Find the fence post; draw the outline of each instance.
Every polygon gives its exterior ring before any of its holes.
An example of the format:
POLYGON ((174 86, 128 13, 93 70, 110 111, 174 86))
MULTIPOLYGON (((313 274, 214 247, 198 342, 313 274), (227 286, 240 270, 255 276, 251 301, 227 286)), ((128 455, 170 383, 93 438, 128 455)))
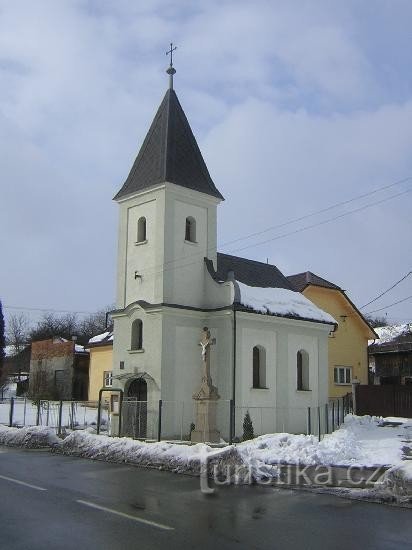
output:
POLYGON ((72 431, 74 428, 74 401, 71 401, 71 418, 70 423, 72 431))
POLYGON ((158 405, 158 430, 157 439, 159 443, 161 440, 162 422, 162 406, 163 402, 162 399, 160 399, 158 405))
POLYGON ((47 404, 47 409, 46 422, 46 426, 50 425, 49 424, 50 407, 50 402, 48 399, 47 404))
POLYGON ((318 425, 318 440, 321 441, 321 421, 320 406, 317 407, 318 425))
POLYGON ((230 446, 233 442, 234 436, 234 402, 232 398, 229 402, 229 419, 230 423, 229 430, 229 442, 230 446))
POLYGON ((13 426, 13 422, 14 404, 14 397, 11 397, 10 399, 10 403, 9 420, 9 427, 11 427, 13 426))
POLYGON ((332 433, 335 429, 335 403, 336 402, 332 401, 332 433))
POLYGON ((63 402, 64 401, 60 400, 59 407, 58 424, 58 430, 57 435, 61 435, 62 419, 63 406, 63 402))
POLYGON ((39 426, 40 422, 40 415, 41 401, 39 398, 37 405, 36 423, 36 426, 39 426))
POLYGON ((329 433, 329 409, 328 404, 325 404, 325 429, 326 433, 329 433))
POLYGON ((356 378, 355 377, 352 381, 352 402, 353 414, 357 416, 358 411, 357 400, 357 389, 360 385, 360 381, 356 378))
POLYGON ((308 407, 307 412, 307 419, 308 425, 307 427, 308 435, 311 435, 311 409, 312 408, 308 407))

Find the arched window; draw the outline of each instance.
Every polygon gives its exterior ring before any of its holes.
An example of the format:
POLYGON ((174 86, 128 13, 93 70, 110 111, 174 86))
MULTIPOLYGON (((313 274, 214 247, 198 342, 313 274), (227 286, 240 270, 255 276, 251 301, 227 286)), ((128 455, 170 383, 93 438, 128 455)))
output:
POLYGON ((138 221, 137 228, 137 242, 141 243, 147 240, 146 227, 146 218, 144 217, 140 217, 138 221))
POLYGON ((192 217, 187 217, 186 219, 185 232, 185 240, 191 242, 196 242, 196 222, 194 218, 192 217))
POLYGON ((304 350, 299 350, 297 353, 297 390, 302 391, 306 391, 310 390, 309 381, 309 357, 308 353, 304 350))
POLYGON ((253 388, 266 388, 266 353, 264 348, 260 346, 255 346, 253 349, 253 388))
POLYGON ((143 324, 141 320, 139 319, 135 319, 132 324, 131 343, 131 349, 134 350, 141 350, 143 346, 143 324))

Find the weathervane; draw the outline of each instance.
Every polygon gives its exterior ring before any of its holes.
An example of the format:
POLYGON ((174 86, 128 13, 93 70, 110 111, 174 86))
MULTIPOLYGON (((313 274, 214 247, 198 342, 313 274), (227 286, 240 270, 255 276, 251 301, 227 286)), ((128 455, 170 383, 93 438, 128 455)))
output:
POLYGON ((173 48, 173 43, 170 43, 170 48, 171 49, 166 52, 166 56, 170 54, 170 65, 166 72, 169 74, 169 88, 173 90, 173 76, 176 72, 176 71, 173 66, 173 53, 177 48, 175 45, 173 48))

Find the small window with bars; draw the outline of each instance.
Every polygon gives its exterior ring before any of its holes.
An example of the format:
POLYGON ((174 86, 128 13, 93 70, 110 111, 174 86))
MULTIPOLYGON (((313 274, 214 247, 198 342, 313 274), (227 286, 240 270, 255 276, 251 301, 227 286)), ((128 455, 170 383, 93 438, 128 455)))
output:
POLYGON ((336 385, 349 385, 351 384, 352 376, 352 367, 343 367, 339 366, 341 367, 335 367, 334 370, 334 381, 336 385))

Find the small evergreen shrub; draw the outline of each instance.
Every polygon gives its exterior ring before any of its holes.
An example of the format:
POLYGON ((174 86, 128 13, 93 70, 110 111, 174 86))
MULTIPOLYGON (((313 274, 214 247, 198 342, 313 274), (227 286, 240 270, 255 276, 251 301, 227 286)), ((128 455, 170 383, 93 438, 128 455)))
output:
POLYGON ((247 409, 247 411, 244 418, 243 425, 243 438, 242 436, 243 441, 249 440, 255 438, 254 434, 253 425, 250 415, 249 411, 247 409))

